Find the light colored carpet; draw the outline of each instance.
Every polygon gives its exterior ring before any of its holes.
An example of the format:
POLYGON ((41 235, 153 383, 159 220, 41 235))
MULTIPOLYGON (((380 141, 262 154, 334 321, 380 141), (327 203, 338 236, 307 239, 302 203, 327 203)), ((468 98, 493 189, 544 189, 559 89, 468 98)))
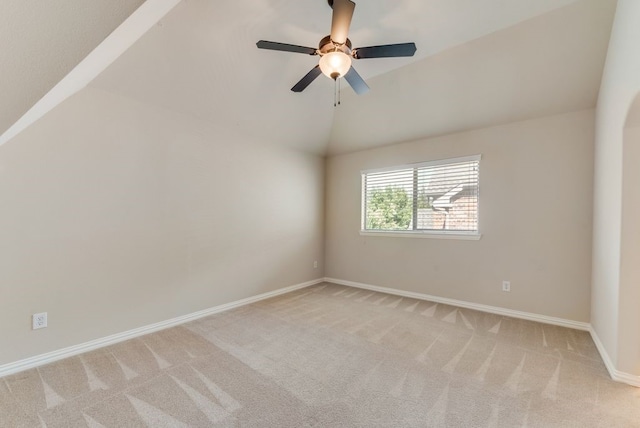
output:
POLYGON ((321 284, 52 364, 0 379, 0 427, 136 427, 233 426, 266 427, 428 427, 553 427, 640 427, 640 390, 611 381, 588 333, 584 332, 330 284, 321 284))

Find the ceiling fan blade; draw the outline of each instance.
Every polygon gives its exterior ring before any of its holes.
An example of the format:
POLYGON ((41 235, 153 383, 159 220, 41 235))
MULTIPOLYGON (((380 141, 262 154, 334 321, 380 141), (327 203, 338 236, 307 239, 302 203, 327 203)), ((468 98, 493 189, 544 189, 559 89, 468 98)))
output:
POLYGON ((315 48, 306 47, 282 43, 261 40, 256 43, 258 48, 263 49, 300 53, 312 55, 318 54, 315 48))
POLYGON ((338 44, 342 44, 346 43, 351 22, 355 6, 354 2, 350 0, 333 0, 333 14, 332 19, 331 34, 330 36, 332 41, 338 44))
POLYGON ((358 48, 354 49, 354 58, 358 59, 369 58, 396 57, 408 57, 413 56, 416 51, 416 44, 412 42, 410 43, 393 44, 378 46, 374 46, 358 48))
POLYGON ((359 95, 363 94, 369 91, 369 87, 366 83, 353 67, 348 71, 344 77, 356 93, 359 95))
POLYGON ((301 92, 321 74, 321 71, 318 64, 308 73, 297 83, 290 89, 294 92, 301 92))

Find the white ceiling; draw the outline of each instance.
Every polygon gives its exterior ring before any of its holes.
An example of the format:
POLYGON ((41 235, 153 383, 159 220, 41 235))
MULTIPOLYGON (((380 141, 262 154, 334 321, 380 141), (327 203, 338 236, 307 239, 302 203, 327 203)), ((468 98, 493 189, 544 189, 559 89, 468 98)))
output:
POLYGON ((371 91, 362 97, 349 92, 345 94, 341 108, 336 111, 328 152, 336 154, 422 138, 591 108, 596 105, 616 3, 614 0, 584 0, 447 50, 393 72, 369 80, 371 91))
MULTIPOLYGON (((354 65, 373 90, 363 97, 353 97, 350 89, 343 85, 343 106, 333 108, 333 83, 322 75, 301 94, 291 93, 290 88, 317 63, 317 57, 256 49, 255 43, 261 39, 314 47, 329 31, 332 11, 324 0, 242 0, 221 3, 208 0, 183 0, 90 84, 94 87, 130 97, 202 119, 256 137, 267 143, 281 144, 317 153, 338 153, 445 132, 449 132, 562 109, 595 104, 594 95, 598 89, 615 0, 435 0, 357 1, 350 37, 355 47, 415 41, 418 48, 415 58, 372 59, 356 61, 354 65), (470 103, 463 115, 460 110, 442 109, 449 115, 430 127, 424 116, 402 115, 399 119, 402 127, 369 128, 363 115, 368 105, 375 114, 402 104, 407 96, 424 109, 417 96, 431 98, 432 106, 449 105, 477 72, 479 86, 489 81, 498 98, 482 92, 482 86, 474 88, 483 103, 470 103), (512 112, 503 94, 536 95, 540 85, 543 90, 529 110, 512 112), (562 55, 575 51, 576 66, 565 69, 570 61, 562 55), (566 84, 572 87, 559 98, 552 90, 566 84), (587 73, 579 85, 573 83, 572 74, 587 73), (497 98, 498 102, 487 116, 484 110, 497 98), (522 84, 529 89, 512 92, 522 84), (497 79, 487 77, 498 70, 497 79), (578 71, 578 65, 590 69, 578 71), (524 77, 512 74, 525 72, 524 77), (407 127, 403 120, 413 122, 407 127)), ((126 16, 141 0, 112 0, 104 10, 94 5, 107 3, 96 0, 67 0, 74 10, 45 6, 49 3, 24 0, 59 28, 74 28, 82 4, 96 13, 85 19, 96 32, 118 21, 111 15, 126 16)), ((40 54, 55 28, 43 33, 24 11, 7 11, 4 1, 0 6, 0 18, 12 12, 11 20, 16 21, 8 35, 15 40, 23 33, 28 35, 19 48, 6 49, 2 44, 4 30, 0 27, 0 52, 8 52, 16 75, 40 54)), ((43 94, 61 78, 55 61, 36 66, 47 71, 46 84, 34 78, 13 82, 14 94, 7 103, 12 112, 0 110, 0 132, 13 122, 43 94)), ((83 48, 78 40, 65 39, 60 44, 54 36, 49 43, 54 57, 74 56, 73 65, 83 48)), ((105 35, 92 34, 92 40, 103 40, 105 35)), ((1 67, 10 60, 0 59, 1 67)))
POLYGON ((31 0, 0 0, 0 135, 6 130, 53 87, 135 10, 145 0, 75 0, 53 1, 31 0))

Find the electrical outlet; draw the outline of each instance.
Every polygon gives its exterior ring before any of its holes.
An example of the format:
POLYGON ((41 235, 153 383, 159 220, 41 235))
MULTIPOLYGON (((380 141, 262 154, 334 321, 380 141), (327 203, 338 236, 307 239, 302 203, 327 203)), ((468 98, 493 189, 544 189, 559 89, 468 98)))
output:
POLYGON ((319 267, 318 266, 318 262, 316 261, 314 261, 313 266, 315 268, 319 267))
POLYGON ((47 313, 46 312, 42 313, 33 314, 32 319, 32 326, 33 330, 38 329, 44 328, 48 326, 47 317, 47 313))
POLYGON ((510 281, 503 281, 502 284, 502 291, 506 292, 510 292, 510 281))

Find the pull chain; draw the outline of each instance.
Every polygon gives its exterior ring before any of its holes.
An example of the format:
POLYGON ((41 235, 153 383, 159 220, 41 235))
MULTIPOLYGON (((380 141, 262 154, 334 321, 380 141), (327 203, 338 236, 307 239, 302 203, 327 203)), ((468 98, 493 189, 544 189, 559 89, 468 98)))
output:
POLYGON ((342 79, 336 78, 334 81, 334 107, 338 107, 341 103, 341 89, 340 80, 342 79))

